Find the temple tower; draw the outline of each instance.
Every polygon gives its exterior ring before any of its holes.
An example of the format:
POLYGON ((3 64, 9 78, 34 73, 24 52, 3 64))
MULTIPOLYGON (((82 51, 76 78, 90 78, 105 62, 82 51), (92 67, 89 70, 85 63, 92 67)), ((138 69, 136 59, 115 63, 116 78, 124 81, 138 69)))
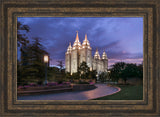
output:
POLYGON ((104 51, 102 55, 103 66, 104 72, 107 72, 108 66, 108 60, 106 52, 104 51))
POLYGON ((80 52, 81 46, 81 42, 79 41, 78 30, 77 33, 75 41, 73 45, 73 47, 71 53, 71 74, 78 71, 79 61, 80 52))
POLYGON ((102 55, 102 58, 101 58, 99 53, 97 48, 96 51, 94 55, 94 57, 92 57, 92 49, 89 42, 87 38, 87 36, 85 33, 85 39, 83 41, 82 46, 81 43, 79 40, 78 31, 77 32, 75 42, 74 41, 73 46, 71 46, 71 42, 69 45, 65 54, 65 62, 66 70, 65 70, 66 72, 75 73, 78 71, 78 68, 83 61, 87 63, 87 64, 91 71, 92 70, 96 70, 99 75, 102 72, 107 72, 108 64, 108 60, 106 52, 104 51, 102 55))
POLYGON ((96 70, 98 74, 99 72, 100 74, 101 70, 102 65, 101 67, 102 64, 99 52, 98 53, 98 49, 96 49, 96 50, 93 61, 93 70, 96 70))
POLYGON ((72 49, 71 42, 68 47, 67 52, 65 54, 65 62, 66 72, 71 72, 71 53, 72 49))
POLYGON ((85 35, 85 38, 82 44, 80 52, 80 59, 79 66, 83 61, 87 63, 88 67, 90 67, 90 70, 92 70, 92 51, 91 53, 92 50, 90 46, 90 44, 87 38, 87 35, 85 35))

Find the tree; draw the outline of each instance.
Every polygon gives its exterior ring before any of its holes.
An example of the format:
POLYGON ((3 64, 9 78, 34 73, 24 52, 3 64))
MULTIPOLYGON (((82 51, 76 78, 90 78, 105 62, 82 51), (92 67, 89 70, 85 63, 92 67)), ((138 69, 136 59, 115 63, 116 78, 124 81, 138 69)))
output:
POLYGON ((72 76, 73 79, 79 79, 80 77, 79 73, 77 72, 75 73, 73 73, 72 76))
POLYGON ((135 77, 139 77, 140 76, 141 78, 141 74, 143 77, 143 67, 141 70, 139 65, 138 67, 136 64, 135 64, 129 63, 131 64, 126 64, 126 66, 124 70, 122 70, 121 75, 121 77, 124 81, 126 84, 127 79, 135 77))
POLYGON ((110 76, 113 81, 118 81, 121 76, 122 69, 123 71, 125 69, 126 63, 122 62, 118 62, 120 63, 115 63, 112 67, 110 71, 110 76))
POLYGON ((58 62, 57 66, 59 67, 61 72, 62 72, 63 67, 64 69, 63 61, 62 60, 58 60, 60 61, 56 61, 58 62))
POLYGON ((17 85, 20 85, 22 81, 21 80, 21 71, 20 62, 21 61, 17 60, 17 85))
POLYGON ((99 74, 99 80, 102 82, 106 82, 107 78, 107 72, 101 72, 103 73, 99 74))
POLYGON ((110 70, 108 70, 107 75, 107 80, 111 80, 111 74, 110 70))
POLYGON ((65 75, 65 76, 67 80, 71 80, 72 78, 70 72, 67 72, 65 75))
POLYGON ((21 71, 22 77, 24 82, 30 82, 43 81, 44 79, 44 73, 45 69, 44 71, 45 65, 43 59, 44 55, 48 54, 44 49, 43 45, 40 42, 40 38, 33 38, 33 40, 32 44, 27 45, 24 47, 22 47, 21 52, 21 65, 22 73, 21 71))
POLYGON ((97 71, 96 70, 92 70, 91 72, 90 70, 91 79, 93 79, 97 80, 97 76, 95 75, 97 75, 97 71))
POLYGON ((83 79, 87 79, 89 75, 89 68, 86 63, 87 62, 82 62, 80 65, 79 69, 78 67, 78 71, 81 75, 82 80, 83 79))
POLYGON ((137 66, 138 71, 137 76, 138 78, 143 79, 143 64, 141 64, 137 66))
POLYGON ((112 80, 118 81, 119 78, 122 78, 126 84, 127 79, 135 77, 141 78, 142 80, 143 76, 143 65, 138 65, 138 66, 135 64, 130 63, 126 64, 127 63, 119 62, 121 63, 116 63, 110 71, 111 71, 110 74, 110 78, 111 76, 112 80))
POLYGON ((25 83, 25 84, 29 81, 34 81, 31 79, 36 79, 34 78, 33 77, 32 72, 36 71, 33 67, 32 69, 31 62, 31 51, 32 53, 31 45, 25 45, 27 46, 22 46, 21 51, 21 60, 19 65, 21 66, 19 68, 20 72, 20 76, 19 77, 21 78, 16 78, 21 80, 18 80, 25 83))
POLYGON ((43 59, 44 55, 49 55, 48 52, 46 52, 43 46, 40 42, 40 38, 36 37, 35 39, 34 37, 33 43, 31 55, 32 67, 36 69, 37 71, 36 73, 35 71, 35 76, 41 80, 44 78, 44 60, 43 59))
POLYGON ((27 25, 25 25, 21 24, 18 20, 17 25, 17 43, 18 47, 23 46, 24 46, 28 43, 29 43, 28 37, 26 36, 26 32, 27 34, 30 30, 30 27, 27 25))

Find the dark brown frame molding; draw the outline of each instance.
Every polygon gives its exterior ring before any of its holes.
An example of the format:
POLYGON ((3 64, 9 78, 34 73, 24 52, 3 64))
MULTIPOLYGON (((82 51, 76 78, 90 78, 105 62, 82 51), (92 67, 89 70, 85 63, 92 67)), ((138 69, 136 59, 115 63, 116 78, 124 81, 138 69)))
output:
POLYGON ((160 0, 113 0, 92 0, 90 3, 89 0, 1 0, 0 3, 0 116, 160 116, 160 0), (78 101, 72 101, 42 100, 38 101, 38 100, 33 101, 29 100, 17 100, 16 82, 17 76, 17 48, 16 31, 17 17, 40 17, 38 16, 45 17, 110 17, 143 17, 144 21, 144 28, 143 51, 144 66, 143 95, 143 100, 100 100, 78 101))

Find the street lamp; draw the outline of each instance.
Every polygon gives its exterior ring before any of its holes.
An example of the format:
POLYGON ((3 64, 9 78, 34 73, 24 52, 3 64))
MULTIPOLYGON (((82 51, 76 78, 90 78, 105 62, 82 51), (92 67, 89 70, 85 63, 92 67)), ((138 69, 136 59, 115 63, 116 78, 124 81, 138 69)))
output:
POLYGON ((49 60, 48 55, 44 55, 44 59, 45 67, 45 86, 47 83, 47 65, 49 60))

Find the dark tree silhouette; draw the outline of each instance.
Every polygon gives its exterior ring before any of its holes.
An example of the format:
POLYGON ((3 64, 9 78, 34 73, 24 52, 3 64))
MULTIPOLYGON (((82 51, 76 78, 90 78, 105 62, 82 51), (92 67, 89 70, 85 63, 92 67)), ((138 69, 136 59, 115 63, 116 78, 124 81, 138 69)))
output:
POLYGON ((23 82, 34 82, 43 81, 44 79, 44 73, 45 69, 44 71, 45 66, 43 65, 45 65, 43 59, 44 55, 48 54, 44 49, 43 45, 40 42, 40 38, 33 38, 33 40, 32 44, 29 44, 24 47, 22 47, 21 52, 21 75, 23 82))
POLYGON ((111 70, 110 75, 113 81, 118 81, 121 76, 122 75, 120 75, 122 70, 125 68, 126 64, 127 63, 121 62, 117 63, 116 63, 112 66, 114 67, 110 70, 110 72, 111 70))
POLYGON ((78 71, 81 75, 82 80, 83 79, 87 79, 89 74, 89 67, 88 67, 86 62, 82 62, 78 68, 78 71))
POLYGON ((107 78, 107 72, 101 72, 103 73, 99 74, 99 80, 102 82, 106 82, 107 78))
POLYGON ((59 68, 62 73, 62 71, 63 67, 64 68, 63 62, 64 61, 60 60, 56 62, 59 63, 57 65, 59 68))
POLYGON ((138 65, 138 66, 135 64, 130 63, 126 64, 127 63, 119 62, 121 63, 116 63, 110 71, 111 71, 110 74, 111 79, 117 81, 120 79, 118 78, 122 78, 126 84, 127 79, 135 77, 143 79, 143 65, 138 65))
POLYGON ((17 22, 17 43, 18 47, 23 46, 24 46, 28 43, 29 43, 28 37, 26 36, 26 32, 27 34, 30 30, 30 27, 28 25, 24 25, 19 22, 17 22))
POLYGON ((89 75, 91 80, 92 79, 93 79, 97 80, 97 76, 95 75, 97 75, 97 71, 96 70, 92 70, 91 72, 90 70, 90 75, 89 75))

